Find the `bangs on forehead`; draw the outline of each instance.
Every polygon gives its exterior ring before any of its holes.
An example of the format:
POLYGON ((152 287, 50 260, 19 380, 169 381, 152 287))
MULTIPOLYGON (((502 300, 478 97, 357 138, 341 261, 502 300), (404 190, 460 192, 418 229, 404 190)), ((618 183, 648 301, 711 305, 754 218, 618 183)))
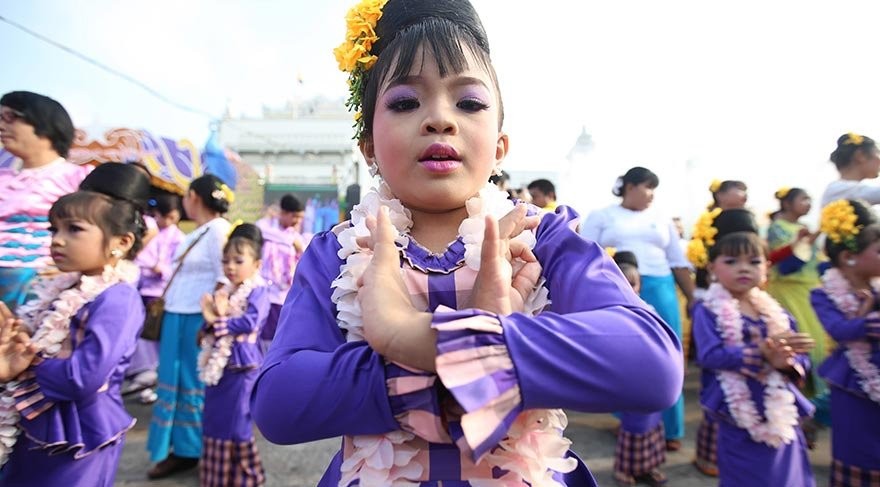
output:
POLYGON ((392 56, 392 60, 387 70, 379 81, 380 87, 397 82, 415 73, 420 73, 424 67, 427 56, 431 56, 437 64, 441 79, 451 74, 459 74, 470 68, 469 57, 475 59, 481 68, 489 74, 495 82, 488 54, 480 48, 476 40, 464 30, 449 21, 432 18, 411 26, 399 33, 387 50, 383 54, 392 56))
POLYGON ((712 250, 714 255, 709 257, 713 258, 721 255, 731 257, 750 256, 755 257, 762 256, 766 257, 766 249, 762 241, 758 235, 750 232, 735 232, 722 237, 712 250))
POLYGON ((112 206, 109 198, 104 195, 88 191, 80 191, 63 196, 54 203, 49 212, 49 219, 52 224, 66 220, 78 220, 85 221, 92 224, 97 225, 99 220, 112 206))

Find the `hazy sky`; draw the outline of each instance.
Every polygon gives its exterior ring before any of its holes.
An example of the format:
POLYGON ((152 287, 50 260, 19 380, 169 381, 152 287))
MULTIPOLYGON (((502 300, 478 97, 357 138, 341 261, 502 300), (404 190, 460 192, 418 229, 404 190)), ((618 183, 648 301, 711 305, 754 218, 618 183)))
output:
MULTIPOLYGON (((610 188, 614 175, 633 165, 646 165, 661 175, 658 204, 671 213, 693 214, 708 198, 707 184, 712 177, 745 179, 756 210, 772 210, 772 193, 779 185, 804 186, 816 196, 835 173, 827 158, 840 134, 850 131, 880 137, 877 37, 878 2, 712 1, 642 1, 544 0, 540 2, 474 0, 488 31, 505 101, 506 131, 512 136, 508 166, 514 171, 564 167, 566 155, 584 126, 593 136, 597 148, 589 160, 573 171, 579 178, 600 177, 609 181, 589 181, 595 187, 610 188)), ((124 1, 0 0, 0 14, 142 81, 168 97, 220 117, 228 103, 235 113, 258 115, 262 104, 280 105, 292 97, 345 97, 345 76, 337 70, 331 51, 343 38, 345 12, 355 2, 331 0, 185 0, 124 1)), ((202 144, 208 132, 208 119, 165 104, 138 88, 0 21, 0 39, 4 60, 0 93, 22 88, 47 94, 64 103, 79 127, 129 126, 202 144)), ((569 182, 560 198, 588 206, 579 181, 569 182)), ((610 200, 607 192, 589 201, 610 200)))

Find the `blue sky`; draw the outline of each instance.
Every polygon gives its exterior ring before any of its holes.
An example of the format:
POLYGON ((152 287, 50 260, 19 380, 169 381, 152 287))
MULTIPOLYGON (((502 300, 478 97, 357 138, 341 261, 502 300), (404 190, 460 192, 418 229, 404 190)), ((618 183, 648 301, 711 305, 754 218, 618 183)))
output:
MULTIPOLYGON (((584 125, 593 134, 597 150, 588 164, 603 169, 578 168, 580 178, 618 173, 635 164, 650 166, 662 176, 657 202, 675 213, 692 214, 707 196, 705 188, 712 177, 746 179, 756 208, 770 209, 772 192, 780 185, 802 185, 817 195, 835 172, 827 159, 838 135, 851 130, 876 137, 880 135, 876 21, 880 5, 870 1, 811 2, 746 0, 741 2, 545 0, 541 2, 474 1, 488 31, 504 97, 511 143, 510 169, 534 170, 565 163, 565 156, 584 125), (679 198, 688 188, 700 194, 685 204, 679 198)), ((344 75, 337 71, 331 52, 344 34, 343 16, 353 2, 301 0, 125 1, 0 0, 0 14, 134 77, 171 98, 219 117, 228 104, 236 114, 258 114, 262 104, 280 105, 292 97, 345 97, 344 75)), ((0 22, 4 64, 0 93, 23 88, 54 96, 68 108, 78 126, 93 129, 124 125, 202 144, 208 133, 208 120, 160 102, 138 88, 0 22)), ((581 196, 575 184, 561 196, 575 202, 581 196)))

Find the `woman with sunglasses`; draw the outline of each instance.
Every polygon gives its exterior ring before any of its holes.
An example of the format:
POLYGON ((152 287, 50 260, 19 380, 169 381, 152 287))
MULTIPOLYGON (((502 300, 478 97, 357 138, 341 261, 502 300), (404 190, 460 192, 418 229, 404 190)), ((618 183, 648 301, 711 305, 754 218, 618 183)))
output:
POLYGON ((64 161, 74 137, 74 126, 66 110, 55 100, 32 92, 14 91, 0 97, 0 143, 5 150, 20 159, 19 167, 0 168, 0 300, 13 310, 25 300, 30 281, 39 273, 53 265, 49 253, 50 238, 48 212, 51 206, 59 197, 75 191, 92 166, 83 167, 64 161))

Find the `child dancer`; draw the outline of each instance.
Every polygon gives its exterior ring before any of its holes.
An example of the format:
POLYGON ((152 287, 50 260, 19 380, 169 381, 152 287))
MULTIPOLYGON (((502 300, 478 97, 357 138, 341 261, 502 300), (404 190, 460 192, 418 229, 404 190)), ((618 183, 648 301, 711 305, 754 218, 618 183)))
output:
MULTIPOLYGON (((615 450, 614 477, 618 486, 633 486, 639 483, 652 486, 666 485, 666 475, 658 468, 666 460, 666 446, 662 413, 643 414, 623 412, 617 415, 621 421, 615 450)), ((636 255, 628 251, 608 251, 635 292, 639 294, 641 282, 636 255)))
POLYGON ((569 207, 527 217, 536 207, 516 206, 488 180, 507 152, 508 138, 501 130, 502 106, 485 33, 473 7, 465 0, 366 0, 349 12, 349 40, 337 50, 338 60, 351 72, 352 106, 359 111, 356 128, 364 157, 385 182, 364 196, 349 221, 313 238, 300 262, 253 395, 254 420, 270 442, 295 443, 344 435, 343 445, 320 482, 320 486, 464 485, 496 480, 510 484, 596 486, 586 466, 570 451, 562 434, 567 422, 562 407, 595 412, 663 410, 676 401, 684 379, 680 346, 672 331, 640 300, 602 248, 575 233, 578 217, 569 207))
POLYGON ((832 457, 831 486, 864 487, 876 485, 880 476, 880 346, 880 280, 880 227, 874 214, 861 202, 850 200, 838 200, 823 208, 821 229, 826 235, 825 249, 832 266, 822 275, 822 287, 812 291, 812 304, 825 329, 840 345, 820 367, 819 373, 831 387, 832 457))
POLYGON ((253 224, 241 224, 233 230, 223 252, 224 273, 229 283, 212 295, 205 295, 201 303, 205 324, 200 339, 202 350, 199 357, 199 377, 206 384, 203 423, 203 447, 200 468, 200 482, 202 486, 255 486, 263 484, 265 477, 253 434, 249 400, 262 358, 262 353, 258 340, 269 313, 269 293, 259 272, 261 259, 262 237, 259 229, 253 224))
POLYGON ((876 179, 880 173, 880 153, 874 140, 869 137, 848 132, 837 139, 837 147, 830 156, 840 176, 838 180, 829 183, 822 196, 821 202, 822 208, 833 201, 841 199, 856 199, 863 200, 872 205, 880 204, 880 187, 873 184, 865 184, 864 179, 876 179))
POLYGON ((120 387, 144 319, 143 305, 134 285, 138 275, 137 268, 128 260, 139 251, 145 227, 138 207, 146 202, 150 183, 140 172, 133 170, 116 176, 117 198, 90 191, 81 191, 61 197, 49 211, 52 235, 51 254, 56 266, 65 273, 50 280, 38 281, 35 298, 21 307, 17 319, 4 307, 3 329, 0 333, 0 381, 4 382, 0 412, 0 462, 6 463, 0 475, 0 486, 112 486, 123 447, 125 434, 136 422, 123 408, 120 387))
MULTIPOLYGON (((158 228, 158 233, 144 247, 135 260, 141 271, 141 275, 138 286, 141 295, 146 306, 161 296, 167 286, 174 268, 173 257, 178 246, 185 236, 176 224, 180 221, 180 197, 174 194, 162 192, 150 199, 150 207, 158 228)), ((140 397, 141 403, 153 403, 158 397, 152 387, 157 381, 158 354, 158 341, 139 339, 137 349, 127 374, 131 379, 131 384, 134 391, 141 389, 140 397)))
POLYGON ((708 245, 706 261, 713 282, 700 303, 694 307, 694 335, 699 363, 703 369, 701 404, 718 424, 717 451, 720 486, 814 486, 799 419, 812 414, 813 406, 800 393, 792 381, 803 381, 810 362, 805 354, 814 343, 809 336, 795 331, 793 321, 777 302, 759 287, 765 279, 765 248, 756 230, 752 215, 744 210, 728 210, 714 217, 715 240, 708 245))

